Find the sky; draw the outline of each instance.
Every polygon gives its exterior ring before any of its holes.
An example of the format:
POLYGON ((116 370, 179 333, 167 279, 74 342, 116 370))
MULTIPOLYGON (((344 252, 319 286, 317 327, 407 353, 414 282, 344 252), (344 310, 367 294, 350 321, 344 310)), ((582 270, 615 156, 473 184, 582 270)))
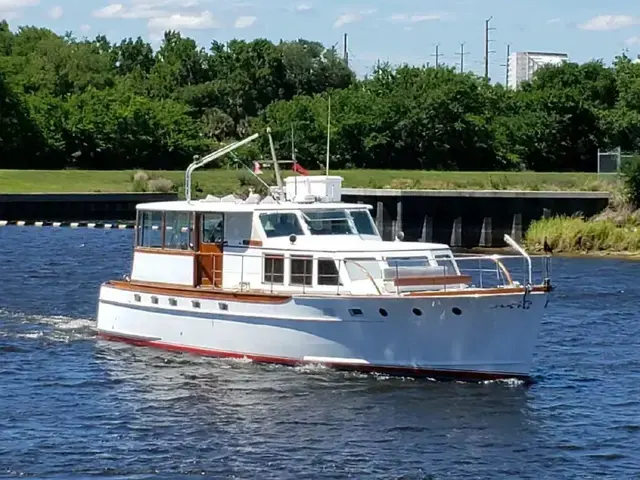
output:
POLYGON ((342 52, 344 34, 348 34, 349 65, 361 76, 367 74, 378 61, 396 64, 435 65, 437 47, 439 62, 460 68, 460 50, 464 51, 464 70, 484 74, 484 22, 491 17, 489 74, 493 82, 504 80, 507 45, 512 51, 546 51, 568 54, 571 61, 582 62, 599 58, 609 63, 622 51, 635 58, 640 52, 640 0, 297 0, 0 0, 0 18, 7 19, 13 31, 24 24, 47 27, 61 34, 71 30, 77 37, 93 38, 102 33, 112 41, 141 36, 157 47, 164 30, 178 30, 207 49, 212 40, 267 38, 274 41, 302 38, 319 41, 342 52))

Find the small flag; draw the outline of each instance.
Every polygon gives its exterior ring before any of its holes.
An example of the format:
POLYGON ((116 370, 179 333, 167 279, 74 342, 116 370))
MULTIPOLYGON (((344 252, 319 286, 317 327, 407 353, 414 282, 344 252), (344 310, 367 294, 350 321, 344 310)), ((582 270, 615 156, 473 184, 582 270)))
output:
POLYGON ((253 173, 258 175, 261 174, 262 174, 261 166, 259 162, 255 161, 254 162, 254 166, 253 173))
POLYGON ((292 168, 293 171, 298 173, 302 175, 309 175, 309 172, 304 168, 297 163, 293 163, 292 168))

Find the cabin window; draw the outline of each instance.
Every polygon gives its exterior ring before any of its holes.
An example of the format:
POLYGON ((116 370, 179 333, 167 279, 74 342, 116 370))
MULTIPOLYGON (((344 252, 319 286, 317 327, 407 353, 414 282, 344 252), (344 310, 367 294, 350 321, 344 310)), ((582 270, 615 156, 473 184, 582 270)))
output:
POLYGON ((293 213, 261 213, 259 216, 261 223, 266 235, 268 238, 277 237, 289 236, 293 234, 298 235, 304 235, 299 221, 297 215, 293 213))
POLYGON ((456 275, 459 273, 457 269, 453 258, 451 254, 447 253, 442 253, 440 254, 435 254, 434 257, 437 263, 438 267, 440 267, 443 275, 456 275))
POLYGON ((382 273, 378 261, 374 258, 353 258, 349 259, 345 259, 345 266, 350 279, 353 281, 369 280, 369 277, 376 278, 382 278, 382 273))
POLYGON ((348 216, 346 210, 322 210, 320 211, 307 211, 303 212, 303 217, 312 235, 346 235, 355 233, 352 227, 348 216))
POLYGON ((183 250, 189 250, 191 242, 190 240, 191 226, 191 216, 190 212, 176 212, 168 211, 165 215, 165 227, 164 248, 168 249, 183 250))
POLYGON ((291 257, 290 262, 291 269, 290 276, 290 285, 302 285, 311 286, 313 283, 313 259, 308 257, 291 257))
POLYGON ((385 260, 390 268, 406 268, 425 267, 429 265, 428 259, 425 257, 407 257, 403 258, 399 257, 387 257, 385 260))
POLYGON ((268 284, 284 284, 284 257, 275 255, 264 255, 263 273, 263 283, 268 284))
POLYGON ((369 212, 365 210, 352 210, 348 212, 351 214, 351 215, 357 231, 359 234, 366 235, 378 235, 375 228, 373 221, 369 212))
POLYGON ((138 228, 138 246, 152 248, 162 248, 162 222, 163 212, 159 211, 142 211, 139 217, 140 221, 138 228))
POLYGON ((202 225, 201 238, 201 242, 209 244, 219 244, 223 243, 224 237, 224 216, 220 213, 207 213, 202 216, 201 227, 202 225))
POLYGON ((336 266, 336 262, 332 259, 318 259, 318 285, 322 285, 335 286, 341 285, 338 270, 336 266))

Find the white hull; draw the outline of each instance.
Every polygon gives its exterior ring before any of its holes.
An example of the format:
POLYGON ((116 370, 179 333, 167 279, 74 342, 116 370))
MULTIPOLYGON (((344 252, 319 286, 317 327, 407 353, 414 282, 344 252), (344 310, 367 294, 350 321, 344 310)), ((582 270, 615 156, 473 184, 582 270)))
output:
POLYGON ((167 295, 120 289, 105 284, 101 288, 97 319, 98 332, 104 337, 136 344, 213 356, 244 357, 259 361, 288 364, 312 363, 340 368, 439 378, 481 379, 504 378, 528 378, 542 314, 547 302, 547 295, 541 292, 504 294, 427 297, 372 296, 366 297, 314 296, 297 295, 281 303, 259 303, 248 301, 186 297, 179 293, 167 295), (353 316, 349 309, 361 309, 362 316, 353 316), (384 318, 379 309, 385 309, 388 315, 384 318), (460 309, 460 315, 453 314, 453 309, 460 309), (158 302, 152 303, 152 295, 158 302))

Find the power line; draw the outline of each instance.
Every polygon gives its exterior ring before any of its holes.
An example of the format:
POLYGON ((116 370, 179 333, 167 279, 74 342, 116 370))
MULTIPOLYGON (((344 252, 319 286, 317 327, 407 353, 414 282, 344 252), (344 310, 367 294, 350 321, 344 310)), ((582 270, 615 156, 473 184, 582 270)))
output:
POLYGON ((439 57, 444 55, 440 53, 439 52, 439 44, 436 44, 435 49, 435 54, 430 55, 435 57, 435 67, 438 68, 439 66, 439 57))
POLYGON ((460 72, 463 73, 464 71, 464 56, 469 54, 469 52, 465 52, 464 50, 465 42, 460 43, 460 52, 456 54, 460 57, 460 72))
POLYGON ((492 15, 489 19, 485 20, 485 72, 484 74, 487 81, 489 78, 489 54, 495 52, 489 50, 489 42, 490 44, 489 32, 496 29, 488 26, 493 17, 492 15))

